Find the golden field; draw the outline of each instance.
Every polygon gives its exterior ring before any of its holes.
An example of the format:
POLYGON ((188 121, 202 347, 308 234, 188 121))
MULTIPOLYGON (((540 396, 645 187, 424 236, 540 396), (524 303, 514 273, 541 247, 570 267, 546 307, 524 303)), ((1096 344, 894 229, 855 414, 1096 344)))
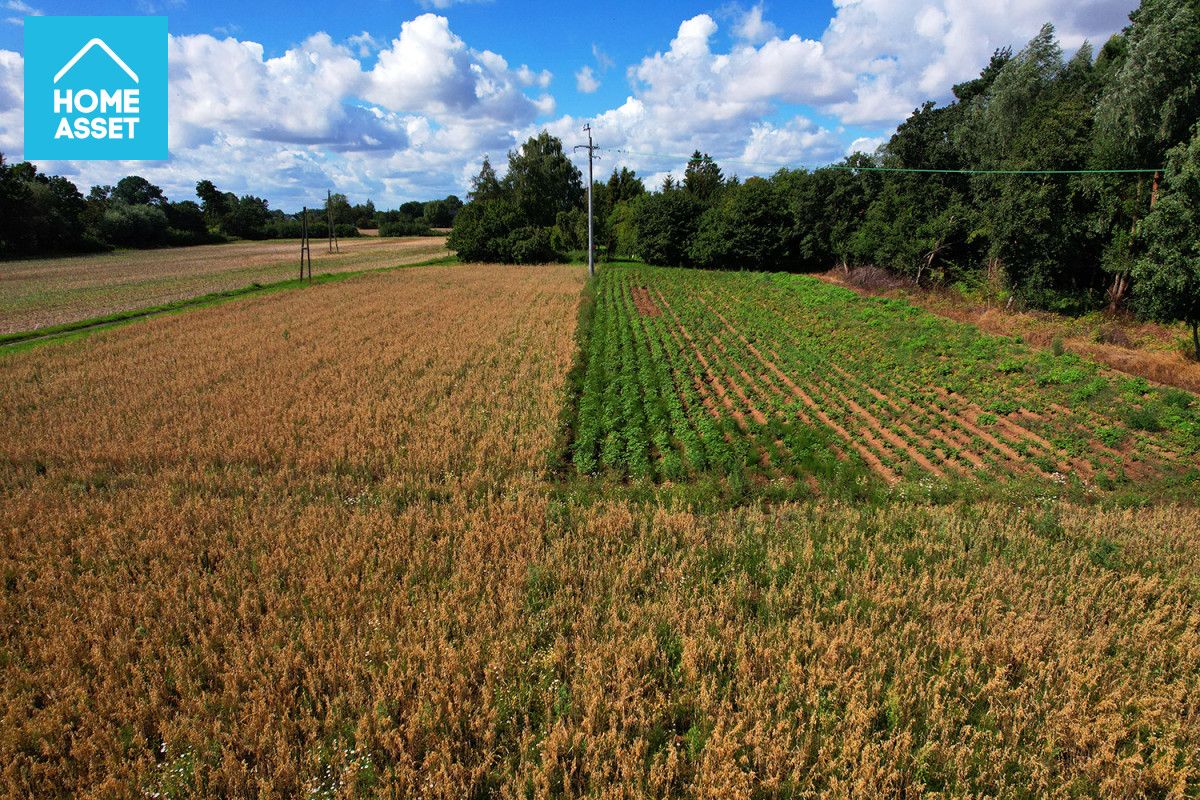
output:
POLYGON ((1200 783, 1200 511, 1180 505, 1125 509, 1057 504, 850 505, 829 500, 718 510, 571 494, 549 479, 583 283, 581 268, 468 266, 405 270, 232 302, 0 358, 0 794, 18 797, 669 797, 760 798, 911 796, 1080 797, 1195 797, 1200 783))
MULTIPOLYGON (((0 334, 24 331, 177 301, 209 293, 241 289, 255 283, 265 284, 298 277, 300 240, 272 240, 145 250, 125 250, 107 254, 7 261, 0 272, 0 334)), ((393 238, 364 237, 340 240, 338 253, 329 254, 324 240, 312 241, 313 274, 352 271, 416 263, 445 255, 444 237, 393 238)))

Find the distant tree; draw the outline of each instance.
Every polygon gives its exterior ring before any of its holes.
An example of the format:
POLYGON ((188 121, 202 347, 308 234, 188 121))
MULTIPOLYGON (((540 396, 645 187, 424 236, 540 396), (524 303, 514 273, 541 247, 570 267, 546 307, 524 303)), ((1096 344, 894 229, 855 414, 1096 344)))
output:
POLYGON ((39 172, 33 164, 26 162, 8 165, 0 153, 0 258, 54 252, 69 252, 102 249, 102 245, 85 224, 86 202, 74 184, 61 176, 48 176, 39 172))
POLYGON ((1196 125, 1189 143, 1180 145, 1168 152, 1165 185, 1160 199, 1141 224, 1141 234, 1146 243, 1146 252, 1134 266, 1134 298, 1138 308, 1144 315, 1162 322, 1183 321, 1191 327, 1195 358, 1200 361, 1200 238, 1196 235, 1200 228, 1200 125, 1196 125))
POLYGON ((324 222, 328 219, 331 212, 335 225, 353 225, 356 218, 356 212, 349 202, 347 196, 341 193, 333 193, 328 195, 321 211, 321 221, 324 222))
POLYGON ((581 182, 581 173, 564 153, 561 141, 543 130, 539 135, 530 138, 518 150, 510 152, 508 170, 502 182, 504 190, 510 193, 527 225, 549 228, 555 225, 559 213, 582 207, 584 191, 581 182))
POLYGON ((646 189, 641 180, 633 170, 623 167, 618 171, 615 167, 607 185, 610 200, 613 207, 620 203, 629 201, 645 193, 646 189))
POLYGON ((719 269, 777 269, 791 260, 794 243, 794 227, 779 185, 772 181, 760 178, 750 178, 743 184, 729 188, 721 194, 720 199, 703 214, 689 252, 690 259, 698 266, 719 269))
POLYGON ((143 204, 113 203, 104 213, 101 223, 101 231, 106 241, 119 247, 148 248, 162 246, 168 243, 169 239, 167 215, 159 205, 143 204))
POLYGON ((186 200, 169 203, 163 207, 166 216, 168 227, 168 239, 171 244, 182 245, 198 244, 209 241, 207 224, 201 207, 193 201, 186 200))
POLYGON ((608 257, 628 257, 634 255, 636 237, 633 226, 635 201, 646 194, 645 186, 634 170, 623 167, 618 171, 615 167, 606 185, 597 183, 596 194, 602 197, 602 212, 597 213, 596 224, 598 232, 596 238, 597 242, 602 244, 608 257), (602 193, 599 189, 600 185, 604 187, 602 193))
POLYGON ((499 195, 501 191, 500 183, 496 173, 490 162, 489 156, 485 155, 482 163, 480 172, 472 180, 472 189, 468 196, 468 201, 489 200, 499 195))
POLYGON ((130 205, 150 205, 161 207, 166 204, 167 200, 161 189, 144 178, 135 175, 122 178, 111 191, 111 199, 120 202, 130 205))
POLYGON ((693 154, 685 170, 683 185, 684 190, 703 202, 707 203, 714 200, 724 185, 724 179, 721 169, 709 155, 696 150, 693 154))
MULTIPOLYGON (((1066 312, 1088 307, 1102 294, 1107 279, 1101 267, 1103 242, 1093 221, 1097 208, 1086 178, 1051 175, 983 175, 973 180, 972 193, 980 209, 980 229, 989 242, 989 256, 1002 265, 1010 288, 1026 302, 1066 312)), ((1070 62, 1066 62, 1049 23, 1020 53, 1005 63, 987 91, 973 100, 964 117, 964 151, 975 164, 986 169, 1074 169, 1086 166, 1091 148, 1091 113, 1098 91, 1090 46, 1082 46, 1070 62)))
POLYGON ((419 201, 410 201, 402 204, 399 208, 400 213, 409 218, 415 220, 421 219, 424 216, 425 204, 419 201))
MULTIPOLYGON (((1200 5, 1193 0, 1146 0, 1131 15, 1131 25, 1111 39, 1102 51, 1097 66, 1105 71, 1103 89, 1096 104, 1093 143, 1094 166, 1101 168, 1157 167, 1163 163, 1167 149, 1187 139, 1189 127, 1200 115, 1200 34, 1200 5)), ((1128 289, 1133 263, 1137 260, 1142 241, 1132 233, 1153 202, 1154 186, 1142 175, 1133 180, 1123 176, 1096 179, 1092 184, 1098 196, 1099 224, 1107 241, 1103 258, 1104 269, 1112 276, 1107 295, 1112 308, 1119 306, 1128 289)))
POLYGON ((1096 130, 1094 148, 1099 164, 1106 167, 1155 166, 1160 165, 1168 148, 1187 140, 1191 127, 1200 116, 1200 27, 1200 5, 1194 0, 1144 0, 1130 16, 1131 24, 1123 33, 1122 58, 1100 96, 1095 108, 1096 130))
POLYGON ((635 221, 636 238, 640 257, 649 263, 666 266, 691 266, 690 252, 704 208, 700 200, 687 191, 665 190, 660 193, 647 195, 637 201, 637 215, 635 221))
POLYGON ((263 198, 247 195, 239 198, 223 219, 222 229, 227 235, 250 239, 262 239, 268 236, 268 226, 271 220, 271 215, 267 201, 263 198))
POLYGON ((353 225, 357 228, 365 229, 374 227, 374 222, 377 211, 373 202, 369 198, 365 204, 357 204, 352 208, 353 225))
POLYGON ((229 213, 232 205, 229 199, 229 195, 218 190, 214 183, 208 180, 201 180, 196 183, 196 195, 201 201, 201 205, 207 224, 211 227, 218 227, 225 215, 229 213))
POLYGON ((578 217, 574 214, 582 208, 583 194, 579 171, 563 153, 561 141, 544 131, 509 153, 508 172, 500 181, 486 156, 480 172, 472 182, 471 201, 457 213, 448 244, 463 260, 514 263, 541 263, 561 257, 566 246, 577 237, 578 217))
POLYGON ((444 228, 451 227, 458 210, 448 199, 434 200, 425 203, 423 207, 423 221, 431 227, 444 228))

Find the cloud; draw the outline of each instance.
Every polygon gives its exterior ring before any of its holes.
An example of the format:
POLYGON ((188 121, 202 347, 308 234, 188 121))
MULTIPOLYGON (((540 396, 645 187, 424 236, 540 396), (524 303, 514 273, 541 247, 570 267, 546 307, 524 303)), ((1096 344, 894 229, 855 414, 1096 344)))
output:
POLYGON ((493 0, 418 0, 419 4, 424 8, 428 9, 445 10, 455 5, 479 3, 488 3, 493 0))
POLYGON ((832 104, 827 109, 849 124, 893 125, 926 99, 947 101, 951 85, 976 76, 996 48, 1010 46, 1018 50, 1048 21, 1055 22, 1060 40, 1069 51, 1088 40, 1099 43, 1126 25, 1128 13, 1138 4, 1133 0, 1024 0, 1018 3, 977 3, 964 0, 839 0, 837 13, 821 40, 830 63, 855 75, 854 97, 832 104))
POLYGON ((535 71, 523 64, 518 69, 515 74, 518 81, 524 86, 537 86, 543 89, 547 89, 552 81, 552 74, 549 70, 535 71))
MULTIPOLYGON (((132 171, 158 183, 176 200, 192 196, 197 179, 208 177, 227 190, 269 197, 274 206, 290 208, 315 202, 330 186, 362 200, 369 196, 384 204, 464 190, 467 167, 488 151, 501 159, 516 143, 515 132, 554 112, 550 72, 523 65, 513 70, 500 54, 471 48, 453 32, 445 18, 426 13, 402 25, 398 37, 383 41, 365 31, 339 43, 319 32, 272 58, 258 42, 202 34, 170 37, 168 48, 170 80, 170 159, 165 162, 52 162, 39 166, 70 177, 85 191, 92 183, 111 183, 132 171), (362 61, 376 55, 370 69, 362 61)), ((17 52, 0 51, 0 148, 9 159, 19 158, 22 147, 22 56, 17 52)))
POLYGON ((593 43, 592 48, 593 56, 601 73, 606 72, 615 66, 615 61, 602 49, 597 44, 593 43))
POLYGON ((761 3, 747 10, 736 24, 734 28, 734 33, 737 38, 753 44, 760 44, 778 36, 780 32, 778 27, 772 23, 764 19, 764 10, 761 3))
POLYGON ((600 82, 595 76, 591 67, 586 65, 575 73, 576 83, 576 87, 579 92, 587 94, 596 92, 600 86, 600 82))
POLYGON ((376 65, 368 74, 362 93, 365 99, 391 109, 509 124, 524 124, 535 118, 549 104, 540 97, 541 105, 520 92, 521 74, 510 70, 504 57, 490 51, 475 51, 451 31, 447 18, 426 13, 402 24, 400 36, 379 53, 376 65))
POLYGON ((346 41, 349 48, 360 58, 367 58, 380 49, 380 44, 367 30, 360 33, 349 36, 346 41))
MULTIPOLYGON (((45 12, 31 6, 22 0, 5 0, 0 4, 0 8, 26 16, 43 16, 45 12)), ((23 26, 24 22, 24 16, 10 16, 5 18, 6 23, 23 26)))
POLYGON ((0 150, 9 160, 23 147, 23 60, 20 54, 13 51, 0 50, 0 150))

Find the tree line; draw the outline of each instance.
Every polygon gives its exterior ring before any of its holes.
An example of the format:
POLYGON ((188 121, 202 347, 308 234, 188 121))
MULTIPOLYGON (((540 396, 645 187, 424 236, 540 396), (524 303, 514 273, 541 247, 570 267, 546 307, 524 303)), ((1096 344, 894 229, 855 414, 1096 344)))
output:
MULTIPOLYGON (((196 200, 170 201, 159 187, 139 175, 127 176, 113 185, 93 186, 85 197, 68 178, 43 174, 29 161, 8 165, 0 153, 0 259, 59 254, 100 252, 118 247, 141 248, 196 245, 240 239, 299 238, 302 234, 301 214, 272 209, 266 199, 248 194, 240 196, 221 190, 208 179, 196 183, 196 200)), ((463 204, 457 196, 425 202, 410 201, 393 210, 378 210, 371 201, 352 205, 344 194, 332 194, 321 207, 310 210, 310 234, 320 238, 327 230, 328 214, 332 214, 336 234, 341 238, 359 236, 359 229, 378 229, 381 236, 429 235, 433 228, 450 228, 463 204)))
MULTIPOLYGON (((657 191, 646 193, 636 175, 625 168, 593 186, 601 256, 632 257, 660 265, 725 269, 812 271, 861 266, 881 267, 920 285, 954 284, 999 292, 1026 306, 1071 313, 1106 307, 1132 309, 1154 319, 1189 323, 1200 359, 1200 40, 1200 0, 1144 0, 1126 27, 1096 51, 1086 43, 1067 59, 1049 23, 1022 50, 998 49, 977 77, 952 87, 952 100, 942 106, 928 101, 910 115, 885 145, 872 154, 856 153, 825 169, 781 169, 769 178, 727 178, 715 160, 697 150, 679 181, 669 175, 657 191), (1008 174, 1039 169, 1044 174, 1008 174)), ((509 171, 501 181, 486 159, 450 241, 464 259, 515 262, 549 261, 587 245, 582 180, 555 138, 543 133, 509 155, 509 171)))

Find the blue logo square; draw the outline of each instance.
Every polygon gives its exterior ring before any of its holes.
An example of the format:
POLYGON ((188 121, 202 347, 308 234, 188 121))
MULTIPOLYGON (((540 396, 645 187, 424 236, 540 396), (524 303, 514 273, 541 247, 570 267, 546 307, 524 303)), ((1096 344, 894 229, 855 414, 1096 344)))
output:
POLYGON ((168 158, 168 38, 166 17, 123 17, 39 16, 25 18, 24 85, 24 157, 31 160, 162 160, 168 158))

